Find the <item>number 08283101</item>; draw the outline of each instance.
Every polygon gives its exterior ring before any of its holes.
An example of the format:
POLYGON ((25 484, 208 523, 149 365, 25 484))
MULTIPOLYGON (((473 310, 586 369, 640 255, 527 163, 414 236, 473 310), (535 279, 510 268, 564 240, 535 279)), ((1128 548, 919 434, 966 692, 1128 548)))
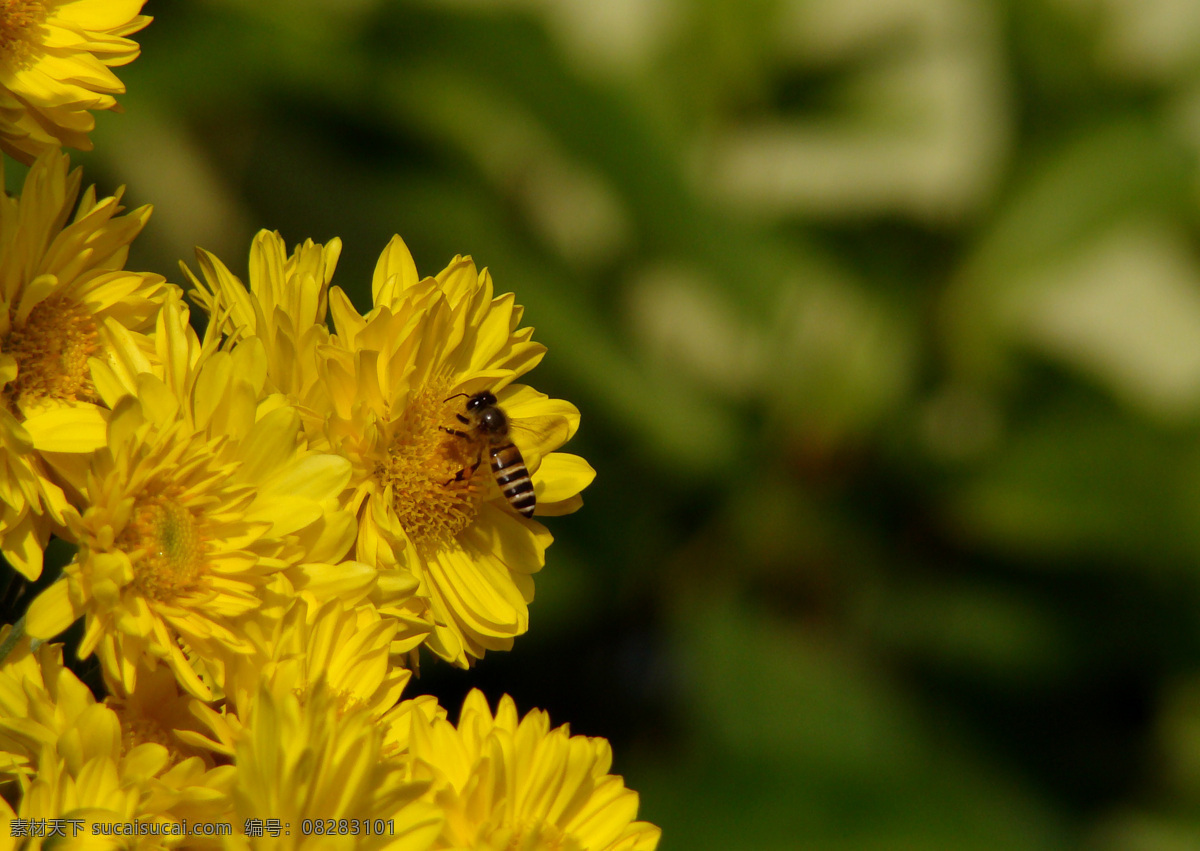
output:
POLYGON ((311 835, 395 835, 395 823, 393 819, 304 819, 301 823, 301 833, 306 836, 311 835))

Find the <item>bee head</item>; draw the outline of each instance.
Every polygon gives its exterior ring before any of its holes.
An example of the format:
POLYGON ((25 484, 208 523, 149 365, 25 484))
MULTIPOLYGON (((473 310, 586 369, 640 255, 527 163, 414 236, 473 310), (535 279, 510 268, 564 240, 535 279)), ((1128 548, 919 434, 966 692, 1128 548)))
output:
POLYGON ((495 406, 497 401, 495 396, 492 392, 484 390, 468 398, 466 405, 466 410, 474 412, 495 406))
POLYGON ((507 434, 508 428, 508 420, 502 409, 498 407, 496 397, 489 391, 483 391, 469 398, 465 408, 474 417, 476 429, 483 434, 491 436, 503 436, 507 434))

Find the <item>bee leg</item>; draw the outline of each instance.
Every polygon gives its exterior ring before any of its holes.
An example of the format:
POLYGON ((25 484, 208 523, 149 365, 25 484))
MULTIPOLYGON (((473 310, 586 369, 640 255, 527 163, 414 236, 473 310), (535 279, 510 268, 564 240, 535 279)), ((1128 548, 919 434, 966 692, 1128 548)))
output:
MULTIPOLYGON (((469 479, 473 477, 475 472, 482 462, 483 455, 481 451, 475 463, 469 467, 469 471, 465 468, 460 469, 452 479, 448 479, 443 485, 443 487, 449 486, 453 482, 461 482, 469 479)), ((470 440, 471 436, 469 433, 459 430, 438 425, 438 428, 446 433, 465 440, 470 440)), ((456 416, 465 424, 471 422, 460 414, 456 416)))
POLYGON ((459 470, 453 478, 447 480, 443 484, 443 488, 449 485, 453 482, 460 482, 471 479, 482 462, 482 456, 480 456, 475 463, 468 468, 463 468, 459 470))
POLYGON ((468 478, 473 477, 476 471, 479 467, 482 462, 482 454, 480 454, 475 463, 471 466, 470 471, 468 474, 468 478))

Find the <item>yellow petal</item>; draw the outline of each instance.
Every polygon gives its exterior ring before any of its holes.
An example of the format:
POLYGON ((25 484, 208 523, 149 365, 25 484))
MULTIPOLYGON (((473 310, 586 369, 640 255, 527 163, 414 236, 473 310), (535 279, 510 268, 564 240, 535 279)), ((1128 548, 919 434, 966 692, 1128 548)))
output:
POLYGON ((376 305, 392 305, 397 298, 418 282, 419 278, 415 264, 408 248, 399 235, 394 235, 379 257, 372 277, 372 303, 376 305))
POLYGON ((146 0, 73 0, 73 2, 60 3, 56 7, 55 15, 61 20, 86 30, 103 31, 118 27, 128 22, 138 14, 146 0))
POLYGON ((536 496, 540 508, 542 503, 557 503, 574 496, 591 484, 595 477, 595 471, 587 461, 579 456, 567 453, 554 452, 545 456, 537 473, 533 478, 536 496))
POLYGON ((2 546, 5 559, 28 580, 33 581, 40 577, 43 565, 43 549, 49 537, 49 529, 39 529, 32 512, 27 507, 16 522, 6 523, 3 534, 2 546))
POLYGON ((61 579, 42 592, 31 604, 26 617, 26 632, 34 638, 49 639, 64 631, 83 614, 82 602, 73 598, 70 592, 68 579, 61 579))
POLYGON ((526 574, 538 572, 545 564, 545 549, 552 541, 552 537, 544 527, 519 518, 490 503, 482 506, 476 521, 462 536, 463 543, 474 552, 495 555, 509 570, 526 574))
POLYGON ((335 565, 323 564, 306 564, 289 571, 288 575, 292 580, 297 592, 309 592, 319 601, 327 600, 335 597, 340 598, 351 604, 358 602, 372 588, 376 575, 376 569, 360 562, 351 561, 335 565))
POLYGON ((105 444, 107 424, 104 413, 99 407, 86 403, 52 408, 30 416, 24 424, 36 449, 50 452, 89 453, 105 444))

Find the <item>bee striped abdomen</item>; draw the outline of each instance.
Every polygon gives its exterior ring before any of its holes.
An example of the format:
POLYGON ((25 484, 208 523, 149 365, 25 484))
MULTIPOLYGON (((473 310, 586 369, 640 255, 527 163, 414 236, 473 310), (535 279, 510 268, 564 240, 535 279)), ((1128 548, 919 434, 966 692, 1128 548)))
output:
POLYGON ((504 445, 492 447, 490 451, 491 468, 497 484, 512 507, 519 513, 528 518, 533 516, 536 503, 534 488, 522 455, 514 444, 508 443, 504 445))

